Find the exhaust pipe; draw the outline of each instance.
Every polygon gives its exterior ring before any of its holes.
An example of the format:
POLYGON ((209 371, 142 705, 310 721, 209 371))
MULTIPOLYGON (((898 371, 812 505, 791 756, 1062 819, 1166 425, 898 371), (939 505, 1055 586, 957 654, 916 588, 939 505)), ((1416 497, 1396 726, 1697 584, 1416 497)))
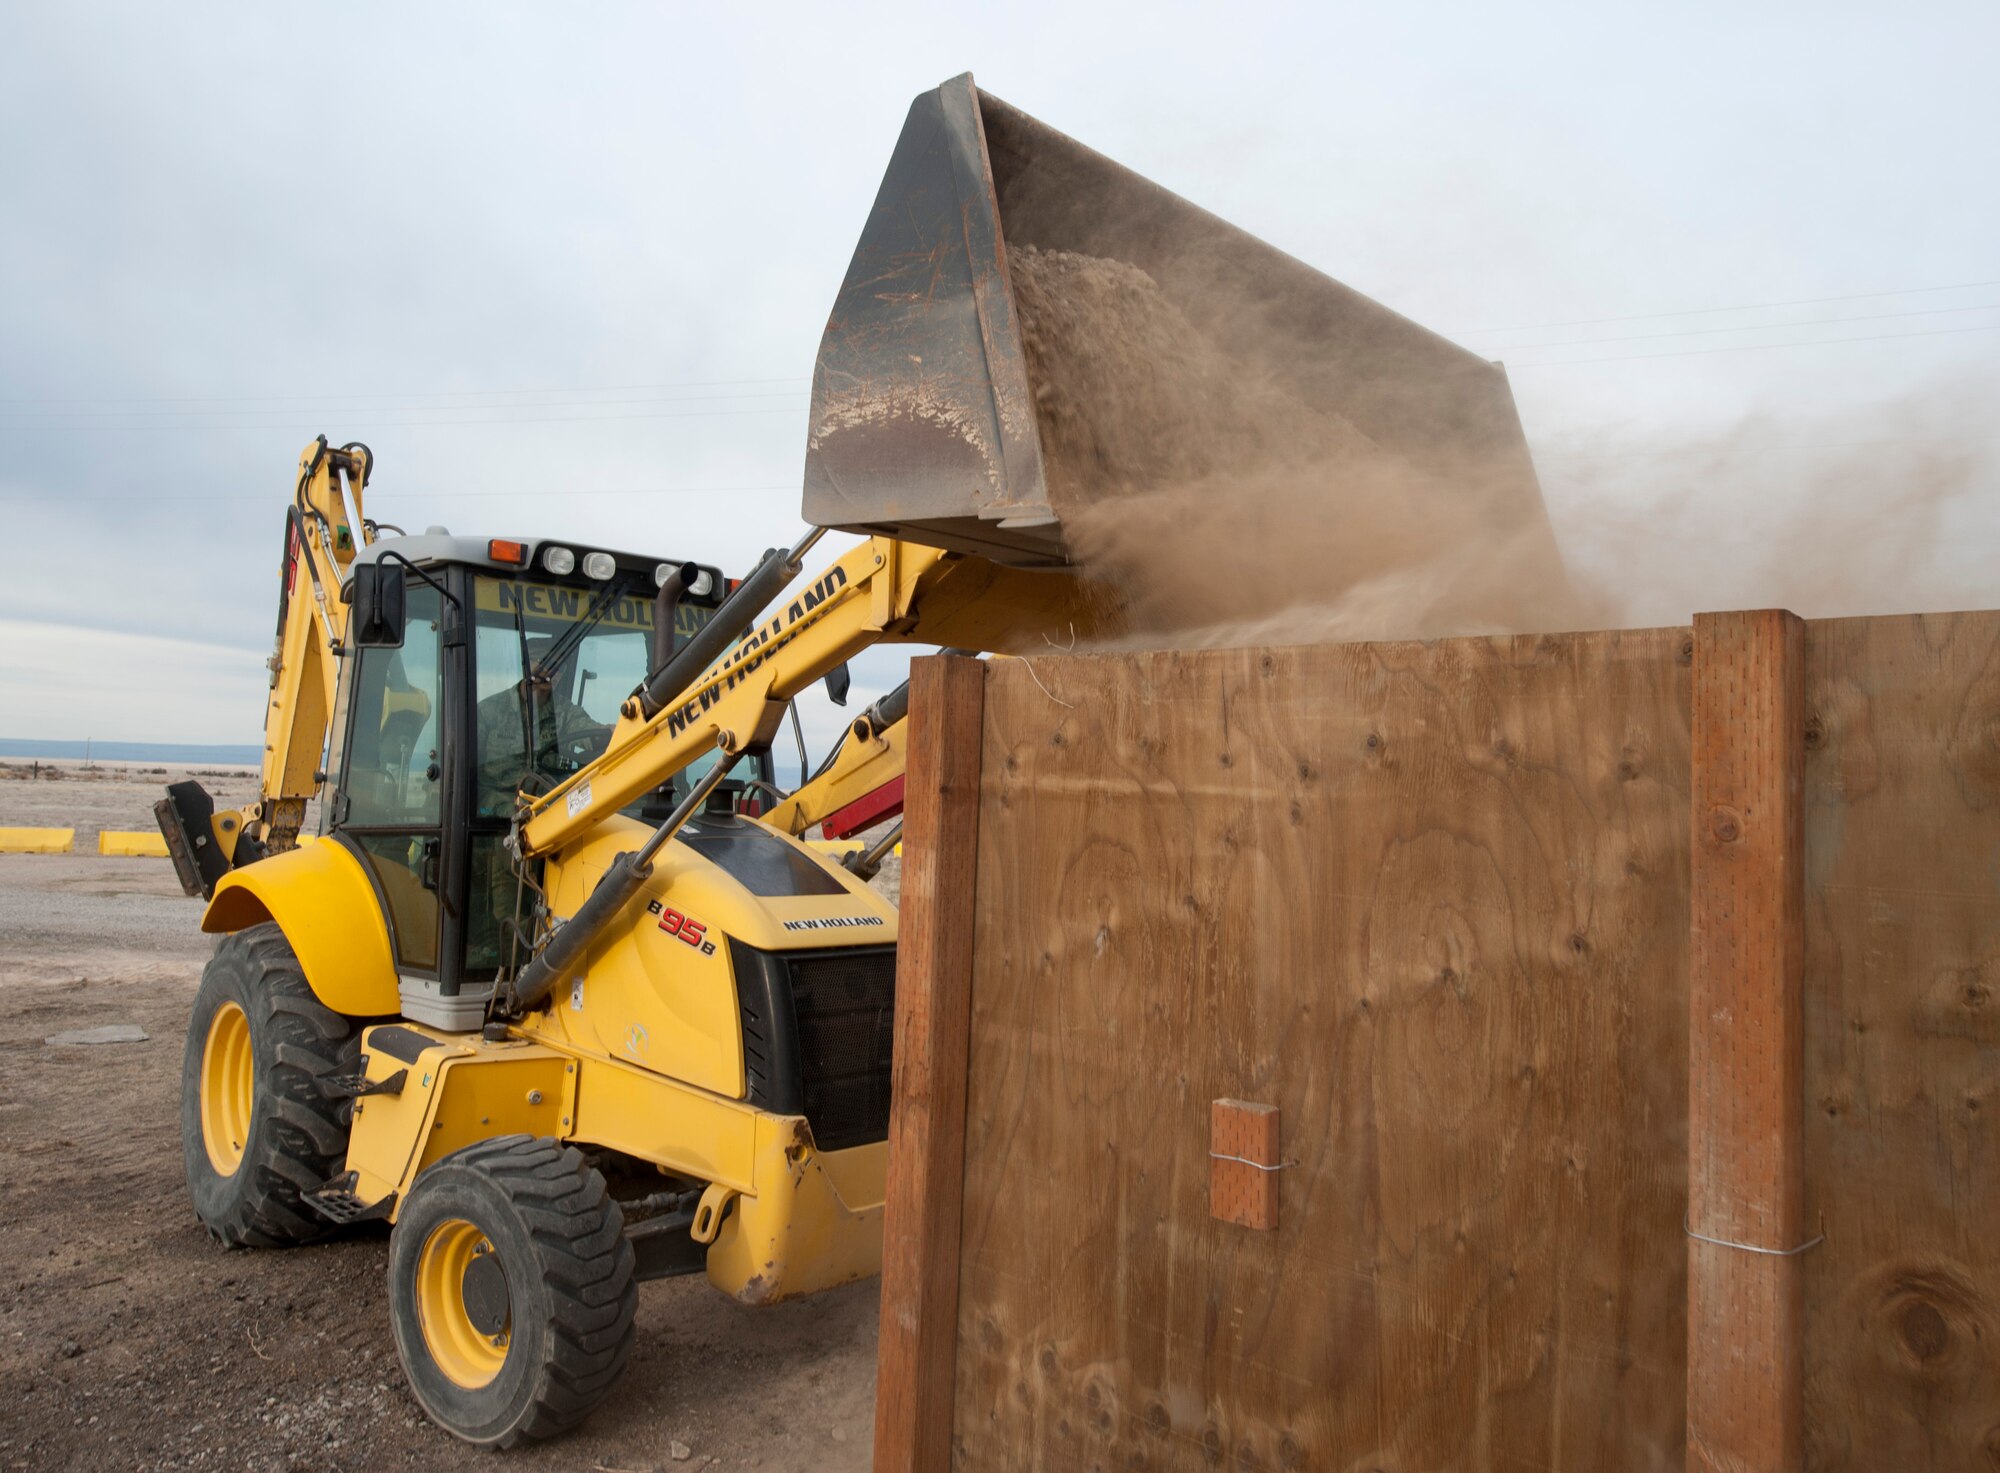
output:
POLYGON ((654 671, 662 669, 671 659, 675 651, 675 621, 679 605, 686 591, 700 575, 700 567, 692 562, 686 562, 669 574, 657 591, 654 604, 654 621, 651 666, 654 671))
POLYGON ((813 528, 789 550, 769 549, 753 572, 730 593, 707 624, 649 676, 638 696, 645 719, 651 719, 696 681, 746 632, 782 589, 800 572, 804 557, 824 533, 824 528, 813 528))

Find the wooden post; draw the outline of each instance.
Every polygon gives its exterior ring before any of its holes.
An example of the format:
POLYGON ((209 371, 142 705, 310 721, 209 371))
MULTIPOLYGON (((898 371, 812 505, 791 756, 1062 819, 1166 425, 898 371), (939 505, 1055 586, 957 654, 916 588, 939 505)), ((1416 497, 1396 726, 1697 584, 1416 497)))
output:
POLYGON ((966 1090, 985 672, 981 661, 940 655, 914 661, 912 668, 893 1067, 873 1466, 877 1473, 925 1473, 950 1466, 955 1359, 966 1090))
POLYGON ((1689 1096, 1688 1467, 1691 1473, 1797 1473, 1803 1461, 1801 1246, 1806 1238, 1803 1205, 1803 902, 1804 624, 1790 612, 1770 610, 1697 616, 1694 623, 1689 1096))

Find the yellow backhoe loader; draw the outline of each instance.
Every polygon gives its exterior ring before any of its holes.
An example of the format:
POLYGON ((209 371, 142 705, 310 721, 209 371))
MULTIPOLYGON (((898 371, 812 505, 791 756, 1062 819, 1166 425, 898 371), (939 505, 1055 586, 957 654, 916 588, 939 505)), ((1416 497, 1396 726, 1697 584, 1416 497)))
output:
MULTIPOLYGON (((889 840, 841 852, 806 835, 857 835, 900 811, 906 700, 899 691, 859 716, 817 776, 789 795, 775 789, 770 749, 793 698, 880 641, 1020 653, 1108 628, 1118 604, 1064 566, 1063 507, 1133 489, 1124 467, 1057 468, 1010 277, 1009 246, 1107 259, 1140 271, 1252 372, 1344 414, 1377 443, 1417 457, 1447 440, 1514 463, 1526 507, 1540 509, 1503 376, 1486 364, 978 91, 968 75, 917 98, 836 301, 817 364, 805 479, 806 534, 734 583, 716 566, 548 539, 403 534, 362 514, 373 461, 364 446, 306 448, 289 513, 260 802, 220 813, 194 784, 171 788, 158 813, 185 887, 209 898, 202 929, 222 936, 193 1006, 183 1077, 184 1159, 197 1216, 223 1244, 286 1247, 364 1220, 390 1223, 389 1312, 399 1356, 421 1405, 461 1439, 501 1447, 573 1426, 625 1365, 638 1280, 695 1271, 749 1304, 820 1290, 878 1271, 891 1068, 896 911, 866 880, 889 840), (832 528, 865 534, 800 585, 806 558, 832 528), (318 834, 300 839, 313 798, 318 834)), ((1108 402, 1149 392, 1147 382, 1103 383, 1108 402)))

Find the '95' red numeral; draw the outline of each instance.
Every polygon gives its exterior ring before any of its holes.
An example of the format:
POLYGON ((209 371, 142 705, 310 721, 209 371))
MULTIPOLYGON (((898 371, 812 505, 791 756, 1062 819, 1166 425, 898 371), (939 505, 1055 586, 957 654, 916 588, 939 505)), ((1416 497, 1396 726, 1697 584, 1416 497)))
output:
POLYGON ((661 930, 698 949, 702 947, 706 930, 705 924, 694 920, 671 908, 663 908, 660 914, 659 926, 661 930))

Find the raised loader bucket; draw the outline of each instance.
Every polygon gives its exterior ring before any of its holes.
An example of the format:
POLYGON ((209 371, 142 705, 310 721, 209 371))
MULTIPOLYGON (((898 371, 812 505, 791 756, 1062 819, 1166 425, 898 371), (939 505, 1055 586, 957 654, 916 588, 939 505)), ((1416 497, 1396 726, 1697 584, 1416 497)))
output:
POLYGON ((815 368, 803 515, 814 524, 894 535, 1027 567, 1067 561, 1062 521, 1106 500, 1195 481, 1202 495, 1249 495, 1272 459, 1328 464, 1345 455, 1368 456, 1443 472, 1477 464, 1482 493, 1463 519, 1423 513, 1424 530, 1474 536, 1483 521, 1517 539, 1524 524, 1538 529, 1555 576, 1561 573, 1504 371, 982 92, 967 74, 915 99, 833 309, 815 368))

